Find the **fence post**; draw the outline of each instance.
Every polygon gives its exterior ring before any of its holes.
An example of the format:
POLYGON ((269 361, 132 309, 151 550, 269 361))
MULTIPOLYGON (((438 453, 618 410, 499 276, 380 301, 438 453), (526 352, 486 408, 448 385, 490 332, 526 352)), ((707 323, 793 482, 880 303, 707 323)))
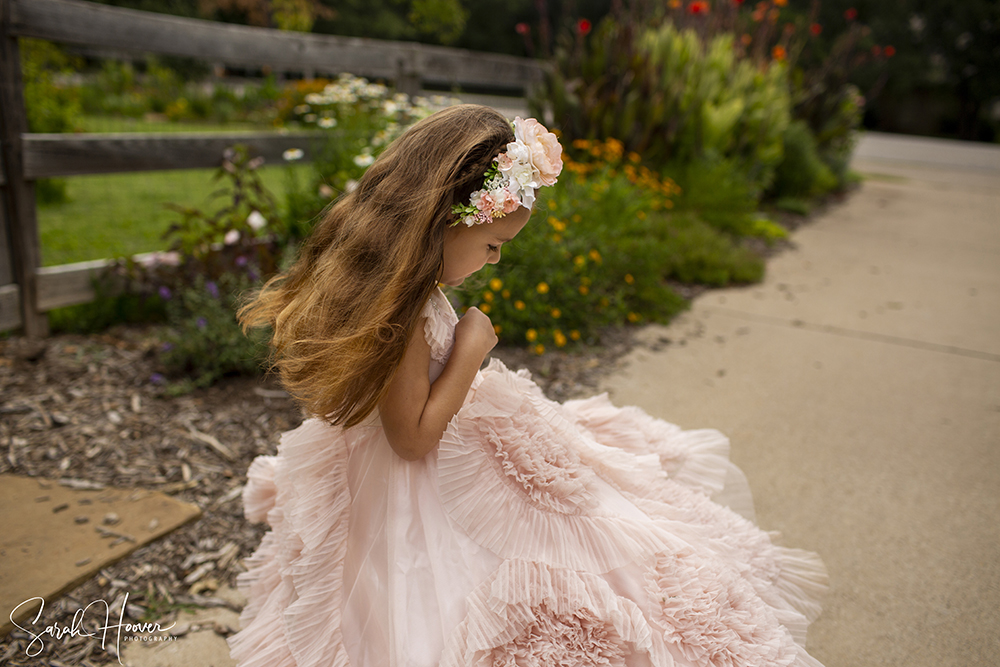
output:
POLYGON ((10 0, 0 0, 0 150, 4 179, 2 189, 3 211, 10 238, 9 248, 14 280, 19 285, 22 328, 28 337, 43 337, 48 335, 48 317, 37 310, 37 270, 41 262, 35 203, 34 183, 24 180, 22 135, 28 131, 22 85, 18 39, 10 33, 11 5, 10 0))

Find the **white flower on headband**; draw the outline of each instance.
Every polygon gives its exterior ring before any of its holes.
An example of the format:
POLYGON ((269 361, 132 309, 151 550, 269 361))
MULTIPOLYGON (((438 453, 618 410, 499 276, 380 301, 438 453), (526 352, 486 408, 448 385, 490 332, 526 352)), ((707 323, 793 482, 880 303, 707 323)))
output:
POLYGON ((535 190, 540 187, 554 185, 562 168, 562 149, 555 135, 533 118, 525 120, 518 117, 513 122, 515 141, 507 144, 506 149, 497 156, 485 174, 483 188, 472 193, 469 204, 452 206, 452 212, 468 226, 490 222, 523 206, 530 208, 535 201, 535 190))

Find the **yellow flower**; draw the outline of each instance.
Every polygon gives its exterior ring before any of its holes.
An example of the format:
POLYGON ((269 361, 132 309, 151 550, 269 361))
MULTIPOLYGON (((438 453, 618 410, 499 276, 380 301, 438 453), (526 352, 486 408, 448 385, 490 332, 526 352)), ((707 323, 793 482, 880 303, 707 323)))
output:
POLYGON ((547 222, 558 232, 563 232, 566 228, 566 223, 560 220, 553 216, 549 216, 547 222))
POLYGON ((537 285, 536 290, 539 294, 547 294, 549 291, 549 286, 546 282, 542 282, 537 285))
POLYGON ((501 292, 502 299, 506 299, 510 299, 509 298, 511 294, 509 290, 505 289, 501 292))
POLYGON ((641 210, 637 212, 637 218, 641 220, 645 220, 647 216, 647 214, 643 211, 641 210))
POLYGON ((488 314, 491 310, 491 305, 488 303, 483 303, 479 305, 479 310, 485 314, 488 314))
POLYGON ((580 285, 579 288, 579 293, 585 296, 590 293, 589 292, 589 287, 585 285, 580 285))
POLYGON ((494 298, 494 294, 490 291, 484 291, 483 294, 483 298, 488 302, 493 302, 494 298))
POLYGON ((638 314, 634 312, 630 312, 627 316, 628 321, 634 323, 638 322, 641 318, 642 317, 638 314))
POLYGON ((556 330, 553 335, 554 340, 555 344, 559 347, 565 346, 567 342, 567 338, 560 330, 556 330))
POLYGON ((525 332, 526 338, 529 342, 534 342, 537 338, 538 335, 536 329, 530 329, 525 332))
POLYGON ((551 240, 556 243, 557 243, 561 242, 562 238, 560 234, 554 234, 551 236, 551 240))
POLYGON ((544 354, 545 350, 545 348, 543 344, 539 343, 533 349, 535 353, 536 354, 540 356, 540 355, 544 354))
POLYGON ((583 217, 579 214, 574 214, 571 218, 572 222, 577 223, 581 221, 583 217))
POLYGON ((523 301, 519 300, 518 300, 513 303, 515 304, 514 305, 515 309, 521 311, 525 309, 526 305, 523 301))
POLYGON ((640 162, 641 158, 639 154, 635 152, 630 152, 628 155, 628 160, 633 163, 637 163, 640 162))
POLYGON ((493 327, 495 334, 499 335, 502 331, 502 325, 496 323, 493 327))
POLYGON ((503 284, 502 280, 498 278, 494 277, 489 281, 489 287, 494 291, 498 291, 502 288, 503 284))
POLYGON ((574 258, 574 264, 578 267, 582 268, 585 265, 586 259, 582 256, 579 255, 574 258))
POLYGON ((576 341, 580 340, 581 336, 580 332, 577 330, 572 330, 570 333, 570 338, 575 341, 576 341))
POLYGON ((596 262, 601 263, 601 256, 596 249, 592 249, 588 254, 589 258, 596 262))
POLYGON ((555 210, 557 209, 557 201, 553 199, 550 199, 548 203, 548 208, 555 210))
POLYGON ((558 308, 553 308, 551 311, 551 315, 553 318, 557 318, 561 317, 561 310, 558 308))
POLYGON ((625 282, 630 285, 634 284, 635 280, 633 276, 630 274, 626 274, 624 277, 625 282))

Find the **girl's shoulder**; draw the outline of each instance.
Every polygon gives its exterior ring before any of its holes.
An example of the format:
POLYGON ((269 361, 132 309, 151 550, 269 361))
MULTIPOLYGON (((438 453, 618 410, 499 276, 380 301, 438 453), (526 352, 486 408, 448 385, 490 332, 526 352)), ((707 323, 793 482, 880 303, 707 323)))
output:
POLYGON ((432 293, 421 314, 424 319, 424 336, 431 349, 431 355, 433 359, 441 363, 445 363, 450 353, 454 340, 454 330, 459 319, 453 307, 440 288, 436 288, 432 293))

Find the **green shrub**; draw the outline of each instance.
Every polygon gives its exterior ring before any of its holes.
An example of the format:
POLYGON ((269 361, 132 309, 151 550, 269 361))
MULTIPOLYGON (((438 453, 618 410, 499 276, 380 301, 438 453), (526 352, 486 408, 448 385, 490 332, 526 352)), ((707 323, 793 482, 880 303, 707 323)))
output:
POLYGON ((266 334, 257 329, 245 337, 234 315, 242 295, 254 287, 255 283, 246 272, 231 273, 226 271, 215 282, 199 276, 192 283, 175 292, 164 290, 168 323, 161 332, 162 344, 159 357, 170 377, 175 378, 169 389, 173 393, 183 393, 197 387, 205 387, 228 375, 252 375, 259 372, 266 360, 267 353, 266 334))
POLYGON ((775 197, 807 198, 821 195, 838 188, 838 180, 831 170, 821 159, 818 152, 816 140, 805 121, 797 120, 789 125, 784 134, 784 157, 777 170, 775 180, 770 193, 775 197))
POLYGON ((627 150, 638 152, 648 164, 687 163, 704 159, 726 159, 735 161, 757 191, 769 185, 782 151, 781 135, 789 120, 790 99, 783 62, 773 61, 759 66, 737 57, 732 34, 720 34, 706 41, 694 29, 678 29, 668 20, 654 28, 610 16, 604 19, 583 49, 578 42, 564 44, 537 95, 531 99, 532 111, 540 117, 549 112, 567 140, 619 137, 627 150))

